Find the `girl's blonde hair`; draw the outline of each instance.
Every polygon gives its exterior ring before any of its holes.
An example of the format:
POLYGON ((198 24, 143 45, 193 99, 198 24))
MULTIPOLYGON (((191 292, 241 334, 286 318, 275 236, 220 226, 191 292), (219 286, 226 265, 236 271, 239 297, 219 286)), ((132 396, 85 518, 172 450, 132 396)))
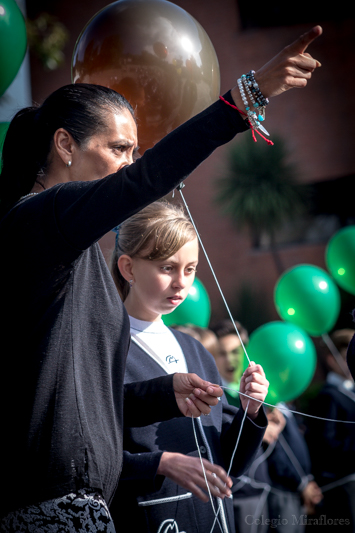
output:
POLYGON ((194 239, 197 235, 191 222, 181 206, 171 204, 165 201, 156 201, 122 223, 117 229, 116 244, 110 260, 110 270, 120 296, 123 301, 127 298, 129 291, 129 284, 120 273, 117 263, 120 256, 125 254, 132 258, 137 257, 147 260, 164 260, 172 256, 185 244, 194 239))

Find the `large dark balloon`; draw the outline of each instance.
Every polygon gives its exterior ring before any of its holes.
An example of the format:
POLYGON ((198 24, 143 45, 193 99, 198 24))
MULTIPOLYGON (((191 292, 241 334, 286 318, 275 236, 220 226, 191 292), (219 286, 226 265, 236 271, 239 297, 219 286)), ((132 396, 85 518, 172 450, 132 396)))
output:
POLYGON ((97 13, 88 23, 80 34, 74 50, 72 64, 72 81, 99 84, 109 87, 124 95, 136 110, 138 129, 138 138, 141 152, 152 146, 177 126, 204 109, 218 98, 220 85, 219 67, 216 53, 208 36, 200 24, 183 9, 170 2, 163 0, 120 0, 109 5, 97 13))

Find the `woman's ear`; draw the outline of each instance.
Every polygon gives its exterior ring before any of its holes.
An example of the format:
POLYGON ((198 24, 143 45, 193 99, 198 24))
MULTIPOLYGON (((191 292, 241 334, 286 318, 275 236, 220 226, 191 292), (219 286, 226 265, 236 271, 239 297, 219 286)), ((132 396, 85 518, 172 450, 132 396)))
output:
POLYGON ((125 254, 123 254, 118 258, 117 265, 120 272, 122 276, 125 280, 129 282, 133 280, 134 282, 133 269, 133 261, 131 257, 125 254))
POLYGON ((62 160, 66 166, 70 166, 73 157, 73 153, 75 149, 75 143, 70 133, 68 133, 64 128, 60 128, 54 133, 53 140, 53 147, 55 151, 62 160))

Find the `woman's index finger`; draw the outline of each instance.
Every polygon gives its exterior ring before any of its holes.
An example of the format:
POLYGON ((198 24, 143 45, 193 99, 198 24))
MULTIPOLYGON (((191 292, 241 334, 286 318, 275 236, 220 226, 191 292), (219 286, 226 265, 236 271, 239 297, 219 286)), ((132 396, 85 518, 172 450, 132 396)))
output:
POLYGON ((296 54, 301 54, 305 52, 310 44, 317 38, 322 34, 323 30, 321 26, 317 25, 307 32, 302 35, 291 44, 289 45, 288 49, 296 54))

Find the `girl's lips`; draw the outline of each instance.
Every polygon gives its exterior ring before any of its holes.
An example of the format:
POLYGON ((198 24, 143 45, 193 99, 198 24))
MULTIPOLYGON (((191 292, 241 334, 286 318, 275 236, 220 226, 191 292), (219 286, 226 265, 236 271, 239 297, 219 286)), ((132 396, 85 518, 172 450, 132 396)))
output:
POLYGON ((176 305, 178 304, 182 301, 182 297, 180 296, 174 296, 166 298, 172 303, 176 305))

